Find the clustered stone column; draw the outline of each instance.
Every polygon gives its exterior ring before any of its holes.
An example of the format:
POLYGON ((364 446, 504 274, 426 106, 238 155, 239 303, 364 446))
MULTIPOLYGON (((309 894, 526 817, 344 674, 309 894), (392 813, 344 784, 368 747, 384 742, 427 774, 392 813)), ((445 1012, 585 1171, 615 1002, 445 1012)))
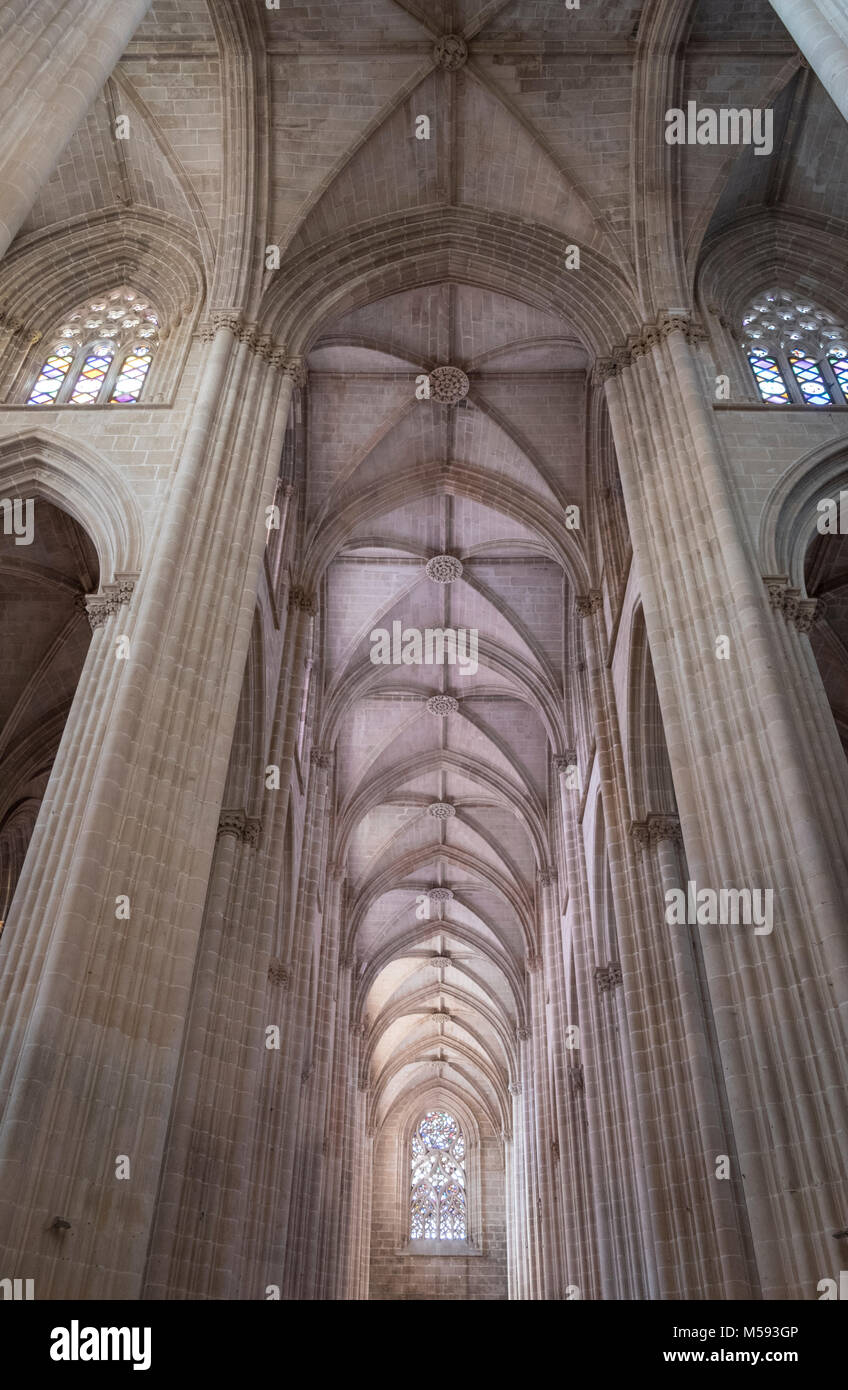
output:
POLYGON ((827 90, 844 117, 848 120, 848 13, 842 0, 771 0, 772 6, 827 90))
POLYGON ((140 1295, 212 859, 265 541, 264 508, 270 501, 298 364, 228 312, 209 323, 196 401, 165 511, 128 608, 120 600, 106 616, 94 605, 97 624, 11 914, 10 950, 3 981, 6 1027, 0 1072, 2 1193, 0 1240, 3 1267, 16 1272, 22 1258, 42 1297, 87 1296, 134 1298, 140 1295), (61 1258, 51 1221, 72 1213, 74 1239, 61 1258), (119 1155, 130 1158, 131 1180, 115 1179, 119 1155))
POLYGON ((700 335, 685 316, 663 316, 602 365, 690 873, 701 888, 772 890, 775 921, 770 935, 740 924, 704 926, 700 936, 710 1000, 729 1095, 736 1150, 734 1177, 742 1183, 760 1286, 766 1298, 810 1297, 833 1264, 833 1231, 844 1226, 845 1108, 829 1102, 848 1082, 845 1011, 848 1006, 848 954, 844 929, 846 881, 845 841, 835 856, 827 802, 818 791, 827 769, 816 764, 817 745, 798 740, 796 714, 803 701, 797 663, 784 666, 767 595, 725 477, 721 447, 706 390, 712 367, 698 362, 700 335))
POLYGON ((0 163, 0 257, 6 251, 57 164, 63 149, 85 118, 147 10, 152 0, 38 0, 37 27, 30 22, 31 4, 26 0, 6 0, 0 20, 0 44, 4 56, 0 65, 0 117, 3 129, 3 157, 0 163))

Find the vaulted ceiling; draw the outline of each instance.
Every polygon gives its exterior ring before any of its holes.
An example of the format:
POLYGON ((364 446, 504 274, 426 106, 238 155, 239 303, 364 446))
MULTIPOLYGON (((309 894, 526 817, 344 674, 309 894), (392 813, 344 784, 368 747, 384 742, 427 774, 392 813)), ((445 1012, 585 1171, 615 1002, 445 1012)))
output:
MULTIPOLYGON (((575 322, 563 310, 518 296, 507 265, 499 287, 469 273, 426 272, 412 285, 399 275, 376 296, 349 286, 353 308, 330 316, 310 341, 307 454, 300 493, 308 554, 318 555, 323 593, 316 654, 320 693, 315 740, 336 750, 335 856, 347 868, 346 945, 357 958, 357 999, 376 1116, 439 1069, 497 1125, 505 1123, 525 972, 537 946, 539 877, 548 863, 547 821, 555 788, 549 759, 574 733, 574 587, 600 568, 594 543, 591 353, 575 322), (377 664, 370 657, 374 630, 462 628, 478 633, 479 667, 377 664), (415 381, 446 364, 461 368, 469 392, 456 404, 417 398, 415 381), (424 567, 434 555, 461 561, 461 576, 446 584, 428 578, 424 567), (568 530, 565 507, 579 505, 583 526, 568 530)), ((567 9, 562 0, 157 0, 37 202, 14 248, 101 213, 138 212, 189 230, 211 285, 217 264, 236 242, 243 187, 231 175, 244 149, 255 159, 262 184, 248 241, 256 282, 286 274, 286 262, 331 242, 343 248, 386 220, 466 208, 594 251, 639 294, 640 246, 662 192, 645 176, 646 140, 663 147, 643 105, 653 71, 641 45, 674 7, 665 0, 607 0, 567 9), (235 132, 244 78, 235 17, 254 49, 258 131, 235 132), (435 41, 461 35, 467 62, 438 57, 435 41), (266 243, 278 244, 281 272, 264 269, 266 243), (115 139, 115 118, 129 116, 130 139, 115 139), (429 139, 416 138, 418 117, 429 119, 429 139)), ((777 98, 777 160, 731 149, 677 149, 664 166, 674 185, 665 191, 690 276, 705 234, 753 211, 785 207, 813 218, 823 216, 819 169, 827 162, 829 214, 847 155, 840 120, 765 0, 698 0, 662 97, 751 107, 777 98)), ((78 644, 70 594, 84 549, 44 524, 56 553, 26 556, 67 596, 42 616, 36 586, 29 626, 41 624, 33 662, 46 661, 61 633, 78 644)), ((25 684, 4 694, 5 706, 18 710, 25 684)))

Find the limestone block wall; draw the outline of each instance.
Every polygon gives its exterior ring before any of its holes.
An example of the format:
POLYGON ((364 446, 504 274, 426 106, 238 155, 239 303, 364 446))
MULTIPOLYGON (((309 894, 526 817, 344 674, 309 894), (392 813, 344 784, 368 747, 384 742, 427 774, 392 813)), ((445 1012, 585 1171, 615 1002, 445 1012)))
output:
POLYGON ((506 1194, 502 1143, 494 1136, 480 1139, 480 1172, 481 1256, 427 1256, 398 1253, 409 1244, 398 1236, 406 1228, 408 1195, 400 1210, 398 1173, 402 1160, 403 1138, 398 1130, 387 1126, 374 1141, 370 1279, 370 1300, 507 1300, 506 1194))

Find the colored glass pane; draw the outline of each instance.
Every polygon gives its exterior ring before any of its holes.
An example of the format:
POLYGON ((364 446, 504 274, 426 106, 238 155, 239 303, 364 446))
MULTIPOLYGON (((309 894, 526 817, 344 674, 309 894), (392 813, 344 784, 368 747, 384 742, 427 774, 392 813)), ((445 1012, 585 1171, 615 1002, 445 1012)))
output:
POLYGON ((763 352, 755 350, 748 355, 763 401, 770 403, 788 403, 791 399, 776 360, 763 352))
POLYGON ((817 405, 828 405, 833 403, 820 369, 815 360, 808 356, 800 349, 789 353, 789 361, 796 379, 806 402, 817 405))
POLYGON ((138 346, 129 352, 123 362, 110 399, 110 403, 131 403, 138 400, 151 362, 152 354, 146 346, 138 346))
POLYGON ((70 344, 59 344, 47 358, 42 367, 27 403, 31 405, 53 403, 66 377, 74 357, 74 347, 70 344))
POLYGON ((418 1125, 412 1139, 412 1176, 410 1210, 410 1233, 412 1239, 463 1240, 467 1238, 467 1217, 464 1164, 465 1146, 462 1132, 456 1120, 445 1111, 427 1112, 418 1125))
POLYGON ((92 404, 96 402, 113 355, 113 345, 101 343, 96 345, 87 356, 70 397, 70 402, 74 404, 92 404))
POLYGON ((842 391, 846 398, 848 398, 848 353, 830 353, 829 360, 832 369, 842 391))

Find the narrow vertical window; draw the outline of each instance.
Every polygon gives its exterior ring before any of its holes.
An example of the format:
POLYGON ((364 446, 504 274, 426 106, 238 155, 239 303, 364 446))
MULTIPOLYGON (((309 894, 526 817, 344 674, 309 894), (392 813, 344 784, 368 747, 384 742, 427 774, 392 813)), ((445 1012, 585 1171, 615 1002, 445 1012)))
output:
POLYGON ((85 359, 81 370, 70 396, 70 404, 90 405, 96 402, 114 354, 114 346, 106 341, 93 344, 85 359))
POLYGON ((848 350, 833 351, 829 356, 829 361, 835 378, 844 396, 848 399, 848 350))
POLYGON ((424 1115, 416 1127, 412 1141, 410 1219, 410 1235, 412 1239, 443 1240, 467 1240, 467 1216, 465 1170, 465 1142, 459 1123, 445 1111, 431 1111, 424 1115))
POLYGON ((815 361, 801 349, 789 353, 788 360, 806 403, 818 405, 832 404, 831 397, 821 371, 815 361))
POLYGON ((110 403, 132 403, 138 401, 152 358, 151 351, 146 345, 142 344, 133 348, 125 357, 122 364, 110 398, 110 403))
POLYGON ((788 403, 790 398, 777 361, 762 349, 755 349, 748 355, 763 401, 770 403, 788 403))
POLYGON ((67 375, 75 356, 75 346, 71 343, 59 343, 47 357, 34 384, 30 395, 27 401, 28 405, 41 405, 54 403, 67 375))

